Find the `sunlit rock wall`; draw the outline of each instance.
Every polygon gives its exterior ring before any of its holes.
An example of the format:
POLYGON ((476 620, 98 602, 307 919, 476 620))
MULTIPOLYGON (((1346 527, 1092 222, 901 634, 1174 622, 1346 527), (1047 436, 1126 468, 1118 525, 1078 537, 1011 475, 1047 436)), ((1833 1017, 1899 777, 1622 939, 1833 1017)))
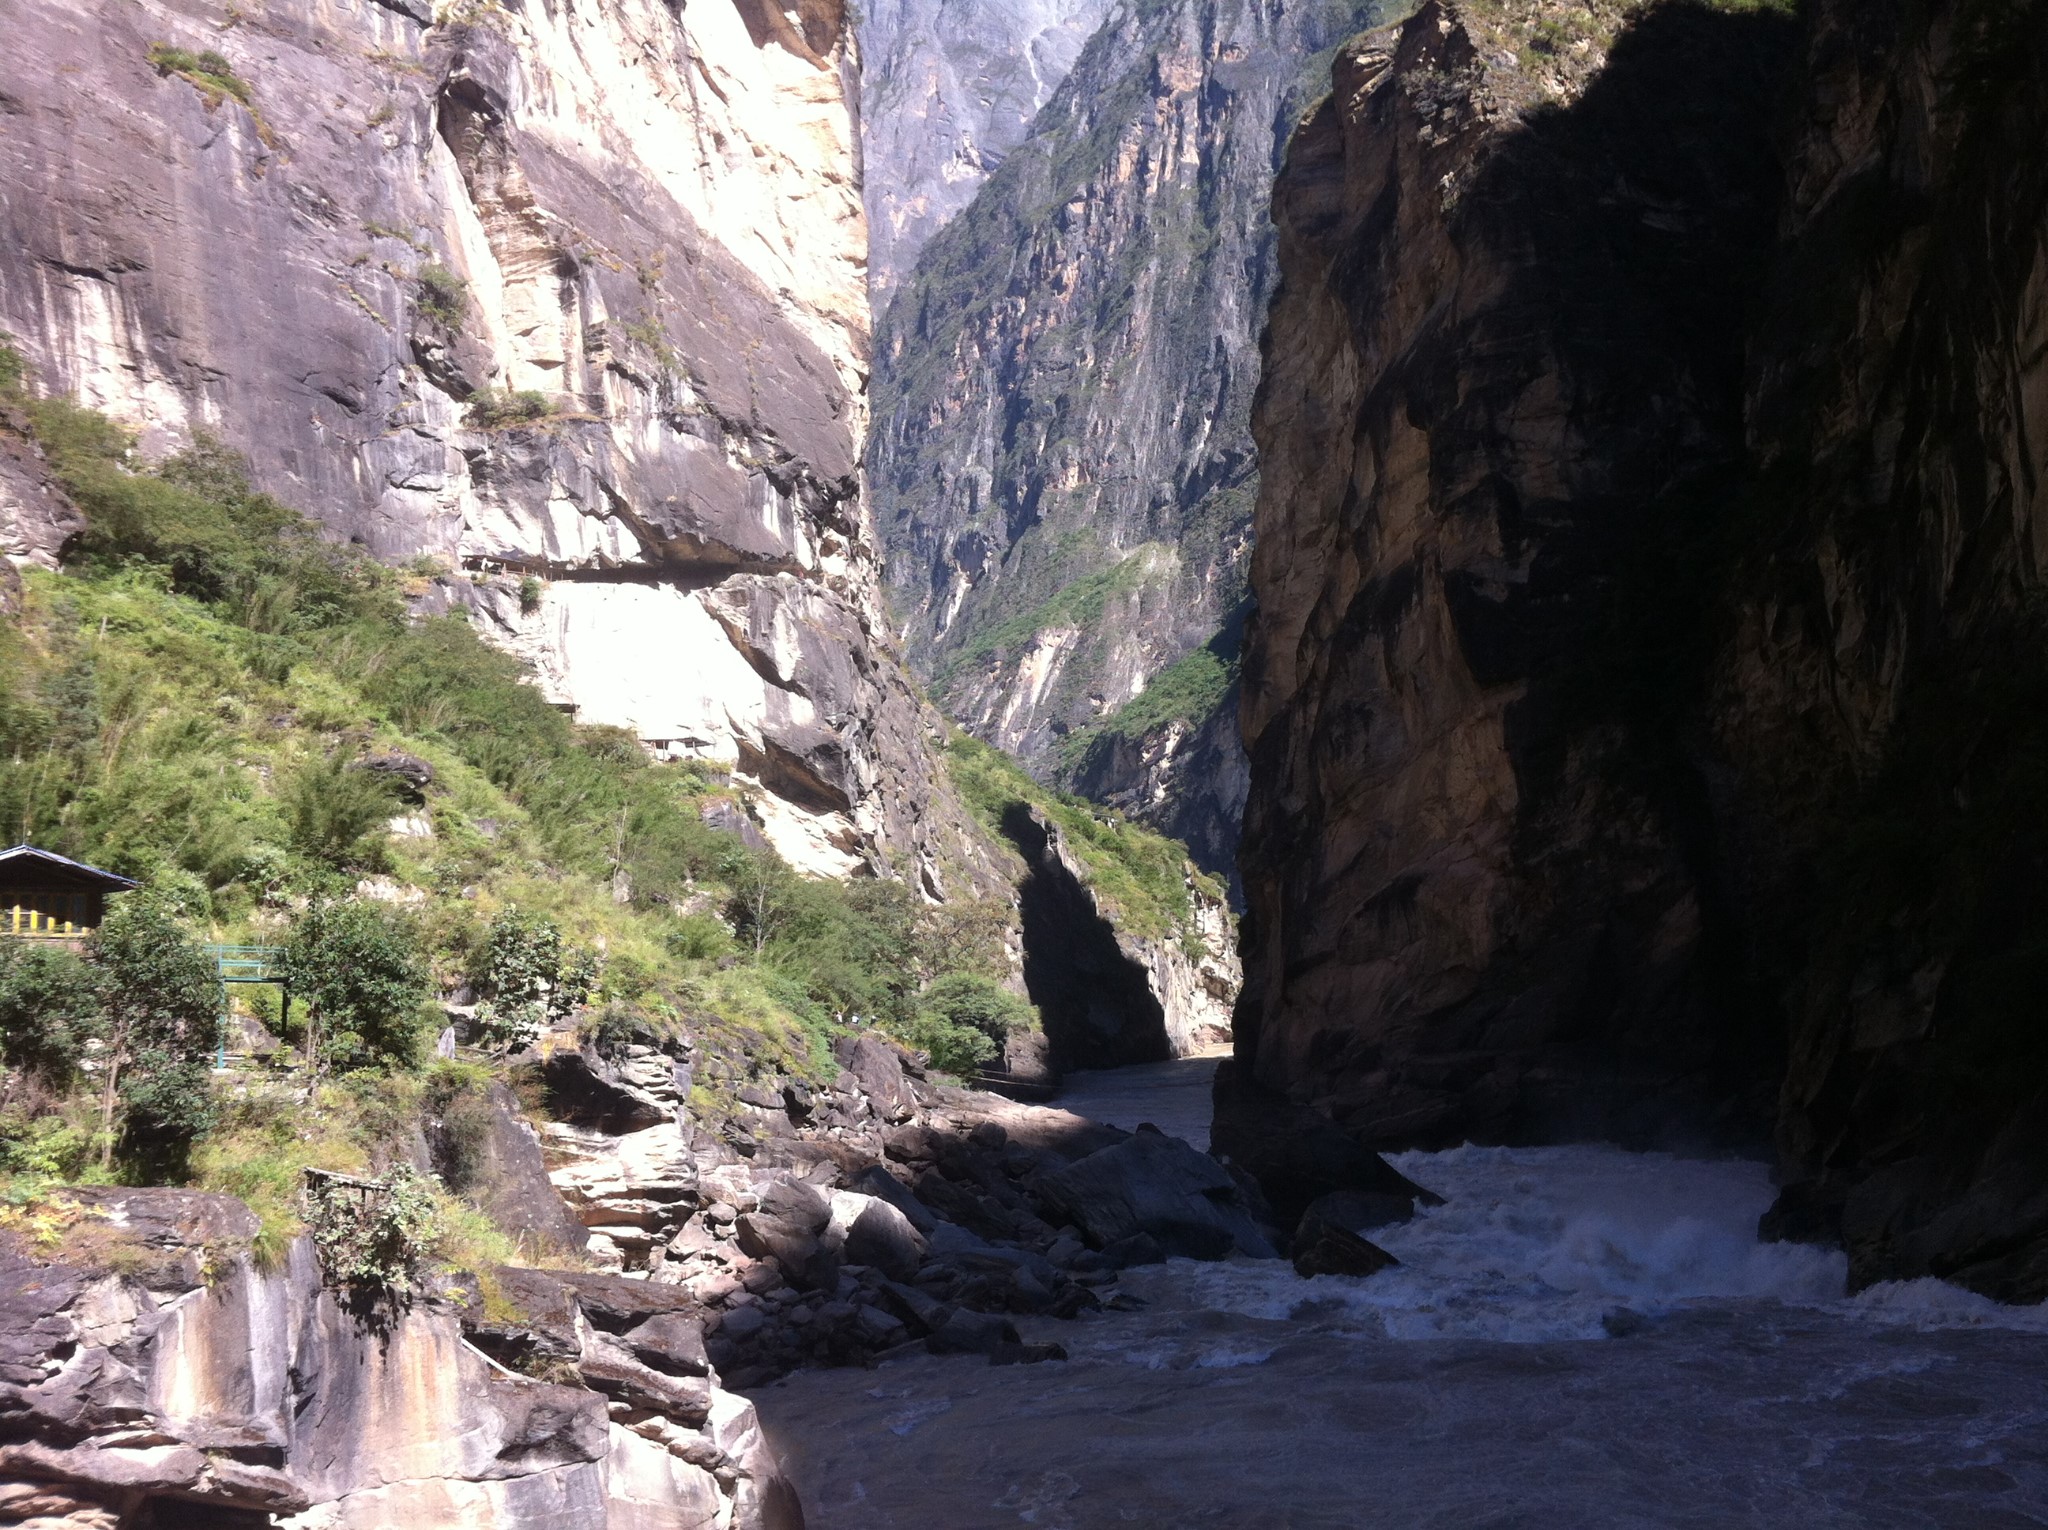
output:
POLYGON ((721 764, 760 788, 766 832, 801 867, 835 874, 884 863, 943 887, 965 853, 876 599, 877 571, 860 491, 868 328, 854 43, 837 0, 812 0, 788 13, 755 0, 617 0, 604 6, 367 0, 220 7, 203 0, 27 0, 10 8, 0 88, 0 320, 38 379, 137 426, 149 452, 212 430, 250 455, 259 484, 388 559, 440 568, 438 601, 469 603, 583 721, 622 725, 666 752, 721 764), (222 54, 248 103, 150 59, 156 46, 222 54), (481 390, 535 394, 546 418, 504 424, 474 408, 481 390), (807 644, 836 650, 830 674, 793 669, 807 644))

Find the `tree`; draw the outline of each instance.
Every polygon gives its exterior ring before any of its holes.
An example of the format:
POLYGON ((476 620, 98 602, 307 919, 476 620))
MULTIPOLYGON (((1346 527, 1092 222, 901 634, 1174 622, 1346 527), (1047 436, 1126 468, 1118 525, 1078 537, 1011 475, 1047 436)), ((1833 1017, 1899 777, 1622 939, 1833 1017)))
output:
POLYGON ((999 1057, 1008 1035, 1036 1024, 1036 1011, 1028 1002, 984 976, 954 972, 935 981, 921 998, 916 1015, 907 1028, 907 1039, 929 1052, 935 1065, 954 1074, 967 1075, 999 1057))
POLYGON ((69 950, 15 941, 0 941, 0 1055, 10 1066, 34 1073, 60 1089, 76 1076, 88 1043, 104 1031, 104 1001, 100 973, 69 950))
POLYGON ((734 845, 718 870, 733 892, 728 904, 728 916, 737 934, 751 942, 757 960, 796 913, 801 880, 774 852, 734 845))
POLYGON ((211 1124, 210 1066, 217 1043, 222 998, 217 963, 185 934, 165 904, 144 894, 129 894, 94 936, 90 956, 102 975, 105 1008, 101 1122, 103 1135, 102 1168, 112 1162, 116 1105, 126 1105, 119 1136, 131 1155, 163 1165, 179 1164, 192 1141, 211 1124))
POLYGON ((290 990, 308 1001, 307 1055, 310 1062, 338 1070, 409 1065, 417 1058, 424 1030, 423 1007, 432 994, 431 972, 413 921, 396 911, 357 899, 334 900, 317 898, 294 924, 282 968, 290 990))
POLYGON ((599 977, 603 963, 594 951, 566 946, 559 927, 542 915, 525 913, 511 905, 493 920, 472 970, 472 983, 481 1001, 479 1026, 491 1041, 519 1046, 530 1042, 544 1024, 564 1020, 586 1002, 599 977))

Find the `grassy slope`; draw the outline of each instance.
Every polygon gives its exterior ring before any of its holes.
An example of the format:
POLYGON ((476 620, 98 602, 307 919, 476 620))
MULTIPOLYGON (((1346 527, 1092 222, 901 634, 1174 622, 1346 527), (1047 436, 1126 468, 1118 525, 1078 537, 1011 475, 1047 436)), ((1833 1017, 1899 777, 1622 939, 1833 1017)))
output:
MULTIPOLYGON (((951 971, 1001 976, 1001 908, 930 908, 900 885, 812 883, 701 821, 729 785, 690 766, 655 764, 623 733, 570 724, 460 617, 405 619, 406 577, 319 542, 301 517, 249 491, 232 458, 200 450, 156 469, 134 469, 125 436, 94 415, 27 393, 16 369, 0 369, 0 400, 41 444, 93 525, 63 572, 26 571, 20 617, 0 628, 0 837, 33 841, 137 877, 176 900, 196 937, 235 943, 281 941, 308 895, 372 888, 410 910, 444 994, 460 988, 492 916, 511 905, 554 920, 567 940, 606 957, 586 1025, 691 1035, 720 1065, 700 1068, 695 1107, 715 1118, 746 1072, 827 1077, 837 1014, 852 1010, 912 1034, 922 986, 951 971), (365 779, 356 762, 385 750, 417 755, 435 771, 424 807, 370 798, 366 822, 334 824, 365 779), (772 918, 757 946, 738 911, 740 890, 767 887, 772 918), (415 820, 413 833, 386 830, 401 813, 415 820)), ((307 1108, 263 1079, 240 1080, 191 1160, 196 1183, 250 1198, 274 1239, 290 1232, 300 1168, 371 1169, 412 1122, 508 1068, 487 1059, 321 1083, 307 1108)), ((88 1177, 87 1109, 10 1071, 0 1074, 0 1166, 17 1203, 54 1177, 88 1177)), ((473 1260, 509 1252, 475 1213, 449 1201, 457 1246, 473 1260)))

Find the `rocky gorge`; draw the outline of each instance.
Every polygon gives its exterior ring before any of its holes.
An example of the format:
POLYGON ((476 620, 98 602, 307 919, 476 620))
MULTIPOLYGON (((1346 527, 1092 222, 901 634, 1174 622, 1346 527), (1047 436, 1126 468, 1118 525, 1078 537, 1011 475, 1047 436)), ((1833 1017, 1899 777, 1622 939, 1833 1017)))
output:
POLYGON ((165 943, 124 988, 122 930, 0 957, 0 1521, 72 1530, 438 1525, 616 1527, 1615 1525, 2048 1524, 2039 1380, 2048 1266, 2039 1033, 2041 811, 2035 488, 2043 470, 2048 8, 2031 0, 1479 0, 1380 5, 800 0, 328 0, 296 8, 190 0, 15 0, 0 116, 0 816, 133 877, 165 943), (175 1075, 127 1039, 180 984, 198 993, 175 1075), (233 565, 191 518, 234 512, 297 560, 233 565), (295 621, 278 584, 305 576, 343 613, 295 621), (139 503, 175 535, 123 543, 109 527, 139 503))
POLYGON ((1256 472, 1249 428, 1257 340, 1274 274, 1272 230, 1263 212, 1284 140, 1327 69, 1317 56, 1381 15, 1376 5, 1302 0, 1272 6, 1191 0, 1117 11, 1093 37, 1023 137, 960 213, 927 243, 878 316, 870 479, 892 598, 907 627, 907 652, 948 712, 1034 769, 1186 840, 1205 870, 1231 877, 1244 780, 1232 692, 1256 472))
POLYGON ((1252 775, 1244 838, 1247 976, 1227 1093, 1291 1095, 1374 1146, 1597 1138, 1688 1147, 1776 1144, 1785 1186, 1766 1224, 1775 1236, 1844 1240, 1855 1283, 1934 1274, 2010 1300, 2046 1295, 2037 1041, 2014 1007, 2036 959, 2033 672, 2042 363, 2043 188, 2026 143, 2043 120, 2048 13, 2037 5, 1817 5, 1804 9, 1655 6, 1604 41, 1500 7, 1435 5, 1339 51, 1330 96, 1296 134, 1275 198, 1282 263, 1255 426, 1263 465, 1242 715, 1252 775))

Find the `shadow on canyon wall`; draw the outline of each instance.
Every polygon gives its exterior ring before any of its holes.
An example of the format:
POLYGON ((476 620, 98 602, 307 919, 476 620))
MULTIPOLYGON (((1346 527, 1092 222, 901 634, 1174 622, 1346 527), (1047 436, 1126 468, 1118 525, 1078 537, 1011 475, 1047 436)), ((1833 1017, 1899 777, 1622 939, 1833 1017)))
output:
POLYGON ((1045 823, 1024 803, 1013 803, 1005 810, 1000 824, 1030 868, 1019 889, 1024 945, 1024 978, 1029 995, 1043 1017, 1053 1067, 1059 1072, 1163 1061, 1172 1055, 1163 1007, 1151 987, 1147 969, 1120 948, 1113 924, 1100 913, 1087 889, 1061 856, 1045 823))

